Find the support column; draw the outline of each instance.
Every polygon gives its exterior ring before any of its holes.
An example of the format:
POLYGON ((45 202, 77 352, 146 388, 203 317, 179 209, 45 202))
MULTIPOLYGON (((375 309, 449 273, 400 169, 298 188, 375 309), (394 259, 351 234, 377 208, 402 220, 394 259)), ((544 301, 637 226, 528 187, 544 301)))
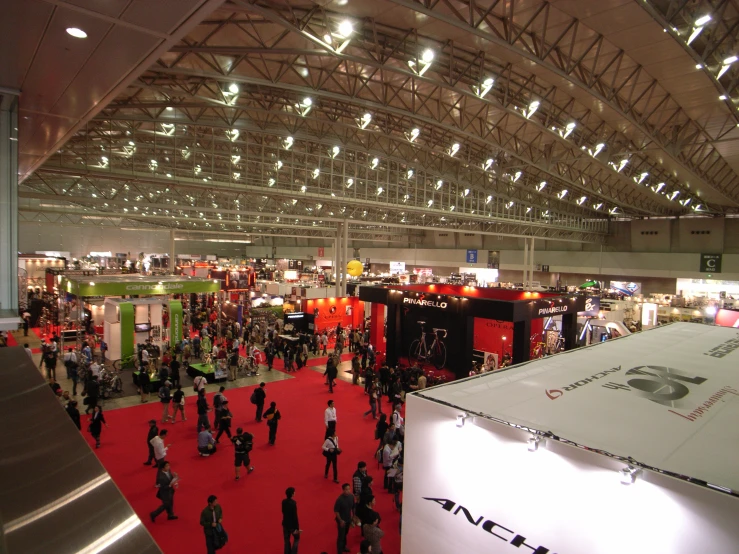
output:
POLYGON ((334 240, 334 250, 333 267, 335 275, 335 292, 334 297, 340 297, 339 278, 339 253, 341 246, 340 242, 341 234, 341 224, 339 223, 337 227, 336 233, 336 237, 334 240))
POLYGON ((524 249, 523 272, 523 287, 525 291, 528 287, 527 285, 528 279, 528 239, 524 237, 524 249))
POLYGON ((170 258, 170 273, 175 275, 176 269, 176 264, 175 241, 175 229, 170 229, 170 250, 169 254, 170 258))
POLYGON ((514 322, 513 330, 512 353, 512 360, 513 364, 521 363, 530 360, 531 326, 530 320, 522 321, 514 322))
POLYGON ((564 346, 565 350, 571 350, 577 345, 577 314, 573 313, 571 314, 564 314, 562 317, 562 335, 564 339, 564 346))
POLYGON ((18 184, 17 97, 9 94, 3 94, 0 98, 0 309, 18 311, 18 184))
POLYGON ((348 275, 346 271, 346 268, 349 261, 348 244, 348 237, 349 223, 346 219, 343 224, 343 252, 342 271, 343 275, 342 284, 342 296, 347 296, 347 285, 348 275))
POLYGON ((532 236, 529 254, 530 262, 529 277, 530 287, 533 280, 535 264, 534 263, 534 256, 535 248, 534 244, 535 240, 532 236))

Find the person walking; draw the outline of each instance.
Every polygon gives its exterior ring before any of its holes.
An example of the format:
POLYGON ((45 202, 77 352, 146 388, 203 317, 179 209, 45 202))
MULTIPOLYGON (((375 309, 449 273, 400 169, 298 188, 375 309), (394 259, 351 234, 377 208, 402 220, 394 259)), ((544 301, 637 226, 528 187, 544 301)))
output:
POLYGON ((351 551, 347 548, 347 537, 352 523, 355 516, 355 500, 350 484, 346 483, 342 485, 342 492, 334 503, 334 513, 337 526, 337 554, 351 551))
POLYGON ((156 421, 156 419, 149 420, 149 428, 147 436, 148 459, 144 463, 144 465, 151 465, 156 460, 155 455, 153 444, 151 443, 152 439, 158 436, 159 432, 156 421))
POLYGON ((369 541, 372 554, 382 554, 381 540, 384 536, 384 531, 378 527, 379 522, 379 518, 375 518, 371 523, 365 523, 362 528, 364 538, 369 541))
POLYGON ((232 437, 231 431, 232 415, 228 406, 229 402, 226 400, 224 400, 222 406, 221 415, 219 421, 219 428, 218 432, 216 436, 216 444, 219 444, 219 440, 224 431, 230 440, 232 437))
POLYGON ((357 466, 357 468, 352 477, 353 493, 355 497, 355 500, 358 504, 367 485, 368 478, 366 462, 360 461, 357 466))
POLYGON ((360 361, 359 354, 355 352, 351 362, 352 368, 352 382, 355 386, 359 384, 359 379, 361 371, 360 361))
POLYGON ((326 354, 327 356, 328 340, 328 336, 326 331, 324 330, 320 338, 321 354, 325 356, 326 354))
POLYGON ((168 433, 167 429, 162 429, 157 436, 153 437, 150 441, 152 448, 153 446, 155 463, 154 467, 161 468, 166 461, 166 456, 168 452, 168 448, 172 445, 165 445, 164 440, 168 433))
POLYGON ((218 548, 217 543, 218 539, 217 534, 217 527, 222 524, 222 520, 223 516, 222 509, 215 495, 210 495, 207 500, 208 504, 201 512, 200 523, 204 530, 207 554, 214 554, 218 548))
POLYGON ((207 380, 203 375, 197 375, 193 381, 193 386, 194 390, 198 392, 206 390, 207 380))
POLYGON ((294 499, 295 487, 288 487, 285 492, 286 498, 282 500, 282 520, 284 547, 283 554, 298 554, 298 549, 301 531, 299 527, 297 505, 294 499))
POLYGON ((96 442, 96 448, 100 448, 100 438, 102 427, 102 425, 108 426, 100 406, 96 405, 93 409, 92 416, 90 417, 88 430, 94 438, 96 442))
POLYGON ((208 405, 207 400, 204 389, 198 390, 197 407, 198 418, 197 425, 197 432, 199 433, 206 424, 210 426, 207 415, 210 410, 208 405))
POLYGON ((160 506, 149 514, 153 524, 160 513, 166 511, 168 515, 167 520, 175 520, 179 518, 174 513, 174 496, 179 479, 177 474, 172 472, 170 463, 165 461, 158 471, 156 479, 156 486, 158 489, 156 496, 161 502, 160 506))
POLYGON ((236 436, 230 438, 234 446, 235 460, 235 479, 237 482, 240 478, 241 465, 248 467, 248 473, 250 473, 255 469, 251 464, 249 452, 253 449, 253 436, 249 433, 244 433, 242 428, 238 427, 236 432, 236 436))
POLYGON ((269 444, 274 445, 275 443, 278 425, 281 416, 280 412, 276 408, 276 402, 271 402, 270 407, 264 412, 263 416, 267 421, 267 425, 269 429, 269 444))
POLYGON ((169 419, 174 423, 174 418, 170 414, 170 405, 172 400, 171 393, 171 383, 168 381, 164 381, 163 385, 159 388, 158 395, 163 408, 162 415, 162 423, 166 423, 169 419))
POLYGON ((175 423, 178 410, 181 414, 181 419, 183 422, 187 420, 185 412, 185 394, 180 384, 177 384, 176 389, 173 395, 172 400, 172 422, 175 423))
POLYGON ((221 386, 218 392, 214 395, 213 399, 214 419, 213 428, 218 429, 221 416, 223 412, 223 403, 228 400, 224 394, 225 387, 221 386))
POLYGON ((150 378, 149 376, 148 369, 142 366, 139 372, 138 377, 140 391, 141 397, 141 403, 148 402, 150 382, 150 378))
POLYGON ((63 363, 66 369, 67 379, 71 379, 71 370, 72 366, 76 366, 77 362, 77 358, 75 352, 74 354, 73 348, 70 347, 63 357, 63 363))
POLYGON ((338 375, 338 366, 336 360, 336 356, 330 355, 327 361, 326 372, 327 379, 329 388, 329 393, 333 393, 333 387, 336 385, 335 380, 338 375))
POLYGON ((252 403, 256 405, 256 415, 255 420, 260 423, 262 419, 262 414, 264 410, 264 405, 266 397, 265 384, 264 382, 261 382, 258 388, 255 389, 252 394, 252 403))
POLYGON ((169 378, 173 386, 180 386, 180 375, 179 371, 180 367, 180 363, 176 359, 171 361, 169 365, 163 364, 163 367, 169 367, 169 378))
POLYGON ((328 406, 324 413, 324 421, 326 429, 325 434, 325 438, 327 438, 333 433, 335 433, 337 418, 337 414, 333 399, 327 402, 328 406))
POLYGON ((328 478, 329 467, 333 465, 333 479, 335 483, 339 483, 338 479, 337 460, 338 456, 341 452, 337 435, 333 430, 330 435, 325 440, 322 447, 323 454, 326 458, 326 464, 324 472, 324 478, 328 478))
POLYGON ((90 377, 90 381, 87 385, 87 407, 85 411, 86 415, 96 407, 98 402, 100 390, 99 387, 98 378, 94 375, 90 377))
POLYGON ((377 391, 374 385, 370 387, 369 398, 369 404, 370 408, 368 411, 364 412, 363 417, 365 417, 372 412, 373 419, 377 419, 377 391))
POLYGON ((80 415, 79 411, 77 407, 78 405, 77 401, 73 400, 68 403, 65 409, 79 431, 81 427, 80 415))

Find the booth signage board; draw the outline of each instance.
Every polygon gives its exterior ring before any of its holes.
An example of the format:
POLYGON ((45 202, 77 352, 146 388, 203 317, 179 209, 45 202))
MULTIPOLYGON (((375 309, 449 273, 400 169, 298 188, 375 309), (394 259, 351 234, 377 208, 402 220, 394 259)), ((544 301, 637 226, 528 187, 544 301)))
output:
POLYGON ((560 315, 564 315, 576 313, 584 311, 586 303, 585 297, 581 296, 570 296, 568 297, 557 297, 549 299, 543 299, 528 301, 522 301, 516 302, 516 308, 514 312, 514 316, 515 320, 519 320, 526 319, 523 313, 528 312, 529 318, 533 319, 550 317, 560 315))
POLYGON ((700 262, 700 272, 705 273, 721 273, 722 267, 722 254, 711 254, 701 253, 700 262))
POLYGON ((468 249, 466 252, 466 263, 477 263, 478 253, 479 252, 475 249, 468 249))
POLYGON ((196 280, 166 281, 153 280, 149 281, 143 280, 109 282, 103 281, 95 281, 95 275, 86 280, 71 280, 63 278, 61 288, 71 294, 84 297, 95 296, 153 295, 218 292, 220 288, 220 283, 213 282, 213 280, 196 280))
POLYGON ((642 293, 642 284, 637 282, 615 281, 610 281, 609 286, 612 289, 618 289, 630 292, 633 295, 638 295, 642 293))
POLYGON ((585 309, 578 314, 581 315, 593 317, 598 316, 600 309, 600 297, 596 296, 587 296, 585 303, 585 309))
POLYGON ((402 551, 438 554, 453 552, 583 554, 734 552, 739 541, 739 499, 720 491, 662 474, 661 470, 739 491, 735 461, 739 456, 735 422, 739 412, 739 339, 734 329, 685 323, 677 323, 408 395, 407 403, 402 551), (627 463, 598 451, 633 460, 661 471, 641 470, 632 485, 621 485, 619 472, 627 463), (526 448, 530 432, 521 428, 543 431, 586 448, 580 448, 552 439, 544 439, 534 453, 526 448), (494 472, 485 464, 470 464, 470 460, 491 460, 494 472), (470 415, 461 428, 456 425, 458 414, 470 415))
POLYGON ((389 265, 391 275, 392 274, 396 274, 405 272, 406 266, 405 262, 397 262, 391 261, 389 265))

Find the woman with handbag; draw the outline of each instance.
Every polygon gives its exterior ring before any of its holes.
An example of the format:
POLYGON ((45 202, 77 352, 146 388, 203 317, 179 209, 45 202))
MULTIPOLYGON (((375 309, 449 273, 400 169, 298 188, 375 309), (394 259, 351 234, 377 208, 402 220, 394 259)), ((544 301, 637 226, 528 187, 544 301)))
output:
POLYGON ((206 543, 207 553, 212 554, 217 550, 225 546, 228 536, 222 525, 222 509, 215 495, 208 496, 208 504, 201 513, 200 522, 204 529, 206 543))
POLYGON ((335 431, 332 431, 329 436, 325 440, 322 447, 323 454, 326 458, 326 464, 324 474, 324 478, 328 478, 329 467, 333 464, 333 477, 334 483, 339 483, 338 478, 337 461, 338 455, 342 454, 339 446, 339 442, 335 431))

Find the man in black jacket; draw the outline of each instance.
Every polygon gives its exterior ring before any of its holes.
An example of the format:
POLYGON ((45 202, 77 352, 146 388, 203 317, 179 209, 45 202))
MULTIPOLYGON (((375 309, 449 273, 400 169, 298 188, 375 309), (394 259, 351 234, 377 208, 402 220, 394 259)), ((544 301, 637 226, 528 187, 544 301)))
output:
POLYGON ((153 419, 148 421, 150 426, 147 436, 148 458, 144 463, 144 465, 152 465, 153 462, 155 462, 155 456, 153 447, 150 441, 159 434, 159 429, 158 429, 156 420, 153 419))
POLYGON ((301 531, 299 527, 297 508, 296 502, 293 498, 295 491, 295 487, 290 487, 286 489, 286 498, 282 500, 282 510, 283 520, 282 520, 284 544, 284 554, 298 554, 298 548, 301 531), (293 540, 291 546, 291 536, 293 540))
POLYGON ((65 408, 70 417, 78 429, 81 430, 80 415, 79 411, 77 407, 78 403, 72 399, 65 408))
POLYGON ((198 391, 197 406, 198 417, 197 428, 198 433, 206 426, 210 426, 207 415, 210 410, 207 401, 204 388, 198 391))
POLYGON ((92 376, 87 386, 87 394, 88 400, 87 407, 85 413, 87 414, 94 409, 98 402, 99 394, 99 387, 98 380, 97 376, 93 375, 92 376))
POLYGON ((280 411, 276 409, 276 402, 271 402, 270 407, 264 412, 263 416, 267 421, 267 425, 269 429, 269 444, 274 446, 276 439, 276 435, 279 421, 281 417, 280 411))
POLYGON ((261 382, 258 388, 253 392, 256 406, 256 421, 261 422, 262 418, 262 414, 264 410, 264 405, 266 397, 265 387, 265 383, 261 382))
POLYGON ((171 472, 169 461, 164 463, 157 473, 156 484, 158 491, 156 496, 161 502, 160 507, 150 513, 150 518, 153 523, 158 515, 166 510, 168 515, 167 520, 179 519, 174 515, 173 506, 175 487, 178 481, 178 477, 176 473, 171 472))

